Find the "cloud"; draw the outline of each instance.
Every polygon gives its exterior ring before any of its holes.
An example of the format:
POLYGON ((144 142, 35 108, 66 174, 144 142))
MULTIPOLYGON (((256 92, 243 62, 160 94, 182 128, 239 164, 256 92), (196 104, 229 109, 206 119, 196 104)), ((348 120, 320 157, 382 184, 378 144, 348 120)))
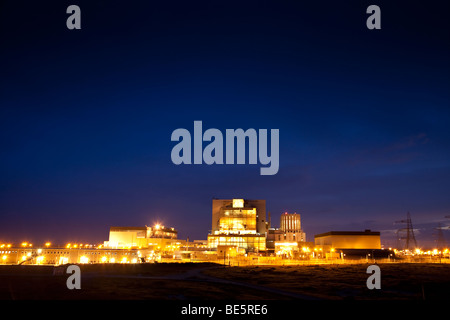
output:
POLYGON ((404 138, 387 145, 374 147, 365 149, 358 153, 350 159, 350 164, 357 165, 367 163, 401 164, 409 162, 417 158, 422 154, 419 150, 420 146, 428 144, 430 141, 426 133, 419 133, 414 135, 404 138))
POLYGON ((402 140, 392 144, 382 149, 382 151, 388 152, 392 152, 404 150, 412 148, 419 145, 427 144, 430 140, 425 133, 421 133, 414 135, 402 140))

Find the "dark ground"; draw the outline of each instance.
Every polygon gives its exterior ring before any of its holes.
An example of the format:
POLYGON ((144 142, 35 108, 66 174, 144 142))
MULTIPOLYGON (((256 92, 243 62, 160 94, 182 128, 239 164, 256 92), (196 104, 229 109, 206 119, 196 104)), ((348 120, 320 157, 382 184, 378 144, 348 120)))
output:
POLYGON ((450 264, 412 264, 404 263, 380 264, 381 272, 381 290, 368 290, 365 283, 369 275, 366 271, 368 265, 338 265, 227 267, 203 263, 170 263, 168 264, 149 264, 127 265, 118 264, 100 265, 81 265, 81 290, 67 290, 66 280, 70 275, 65 273, 58 275, 53 275, 54 266, 0 266, 0 300, 190 300, 194 301, 211 300, 278 300, 307 299, 346 300, 450 300, 450 264))

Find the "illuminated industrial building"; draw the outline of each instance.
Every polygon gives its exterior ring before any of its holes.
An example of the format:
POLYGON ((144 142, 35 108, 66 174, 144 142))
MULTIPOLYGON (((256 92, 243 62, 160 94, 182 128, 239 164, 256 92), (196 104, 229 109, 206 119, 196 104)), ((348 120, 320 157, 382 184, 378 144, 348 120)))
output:
POLYGON ((381 249, 380 232, 377 232, 369 230, 362 231, 364 232, 356 231, 333 231, 321 234, 315 235, 315 246, 328 247, 338 249, 381 249))
POLYGON ((345 256, 350 257, 352 256, 358 258, 370 255, 375 255, 379 257, 385 257, 390 254, 390 250, 381 250, 380 232, 366 230, 364 231, 331 231, 326 233, 315 235, 315 246, 320 249, 329 257, 345 256))
POLYGON ((123 248, 150 248, 154 247, 159 248, 178 243, 179 244, 181 240, 177 240, 177 231, 173 228, 167 228, 158 224, 153 227, 110 227, 109 240, 104 242, 104 246, 108 248, 114 248, 118 249, 123 248))
POLYGON ((306 234, 302 231, 300 214, 295 213, 291 214, 286 212, 280 216, 280 228, 269 228, 267 235, 267 239, 266 243, 268 251, 280 255, 291 257, 295 255, 302 249, 299 248, 303 247, 306 240, 306 234))
POLYGON ((301 221, 300 214, 295 213, 291 214, 286 212, 280 216, 280 228, 284 234, 284 240, 288 242, 302 242, 306 241, 306 236, 301 227, 301 221))
MULTIPOLYGON (((266 221, 266 200, 228 199, 212 199, 212 229, 206 240, 178 240, 178 230, 160 225, 137 227, 124 227, 116 226, 110 227, 108 240, 99 245, 67 244, 63 246, 53 246, 48 242, 38 248, 24 241, 21 245, 0 244, 0 264, 41 264, 62 265, 74 263, 138 263, 184 261, 196 262, 233 263, 237 264, 280 263, 318 259, 322 261, 355 257, 368 259, 372 257, 388 258, 393 256, 391 250, 381 250, 380 232, 368 231, 332 231, 314 236, 314 243, 306 241, 306 236, 303 231, 300 214, 286 212, 280 215, 280 228, 271 228, 270 221, 266 221)), ((449 249, 442 252, 448 255, 449 249)))
POLYGON ((149 250, 127 249, 106 249, 101 246, 97 247, 78 245, 68 245, 64 247, 32 248, 13 247, 6 251, 2 251, 2 259, 1 263, 6 264, 41 264, 60 265, 76 263, 84 264, 89 263, 136 263, 149 262, 161 258, 161 256, 156 255, 154 251, 149 250))
POLYGON ((109 237, 109 241, 104 242, 105 247, 118 248, 130 247, 130 248, 147 246, 147 239, 146 235, 147 229, 146 227, 110 227, 109 237))
POLYGON ((212 204, 212 230, 208 237, 208 248, 213 249, 217 249, 221 247, 233 247, 238 250, 243 249, 247 252, 264 251, 266 248, 266 233, 268 225, 266 218, 266 205, 265 200, 230 199, 226 200, 213 199, 212 204))

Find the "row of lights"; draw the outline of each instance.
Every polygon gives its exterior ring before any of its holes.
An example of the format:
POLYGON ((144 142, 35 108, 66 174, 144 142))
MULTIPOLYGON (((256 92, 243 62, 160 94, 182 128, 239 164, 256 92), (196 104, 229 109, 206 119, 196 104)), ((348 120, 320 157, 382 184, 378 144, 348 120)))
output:
MULTIPOLYGON (((89 258, 85 256, 81 256, 83 257, 80 257, 80 263, 85 264, 86 264, 89 262, 89 258)), ((124 256, 120 262, 123 263, 129 263, 127 258, 125 257, 124 256)), ((103 256, 101 260, 102 263, 104 263, 108 262, 106 256, 103 256)), ((133 258, 131 261, 133 264, 138 262, 137 258, 133 258)), ((111 263, 115 263, 115 258, 112 258, 108 261, 111 263)))
MULTIPOLYGON (((89 262, 89 258, 85 256, 81 256, 83 257, 80 257, 80 263, 85 264, 89 262)), ((41 264, 43 261, 45 257, 42 255, 36 257, 36 264, 41 264)), ((27 253, 29 254, 22 256, 22 261, 25 261, 26 259, 31 257, 31 253, 27 253)), ((107 257, 103 256, 101 260, 102 264, 107 262, 107 257)), ((121 263, 128 263, 128 261, 126 257, 122 258, 121 263)), ((136 263, 139 261, 135 258, 131 259, 131 263, 136 263)), ((115 263, 115 258, 112 258, 108 261, 111 263, 115 263)), ((8 256, 3 254, 2 259, 4 261, 6 260, 8 256)), ((67 263, 68 258, 62 258, 66 260, 65 264, 66 263, 67 263)))
MULTIPOLYGON (((24 242, 22 242, 21 245, 23 247, 32 247, 33 245, 32 243, 24 242)), ((10 244, 0 244, 0 248, 11 248, 12 245, 10 244)))
MULTIPOLYGON (((92 248, 93 246, 93 245, 89 244, 76 244, 68 243, 67 245, 66 243, 66 248, 70 249, 71 248, 92 248)), ((99 248, 99 249, 103 247, 103 245, 98 245, 97 248, 99 248)), ((94 246, 95 247, 95 244, 94 246)))
MULTIPOLYGON (((68 243, 67 245, 66 243, 66 248, 80 248, 85 247, 85 248, 94 246, 90 244, 76 244, 68 243)), ((28 247, 33 247, 33 244, 28 242, 22 242, 20 246, 25 248, 28 247)), ((7 244, 5 243, 1 244, 0 243, 0 248, 10 248, 13 246, 9 243, 7 244)), ((51 246, 51 242, 47 242, 43 245, 47 248, 48 248, 51 246)), ((100 244, 100 245, 95 246, 98 248, 102 248, 104 246, 100 244)))
POLYGON ((426 250, 426 251, 419 248, 416 248, 416 249, 412 251, 408 250, 400 250, 389 248, 389 250, 393 250, 395 254, 396 253, 412 253, 416 255, 431 255, 446 254, 450 252, 450 250, 447 248, 443 249, 442 251, 437 249, 430 250, 426 250))
MULTIPOLYGON (((93 246, 94 245, 86 244, 75 244, 70 243, 66 244, 65 248, 69 249, 73 248, 77 249, 88 248, 92 248, 93 246)), ((165 246, 170 249, 175 249, 180 248, 180 244, 178 243, 175 245, 171 245, 165 246)), ((31 243, 23 242, 21 246, 25 248, 29 247, 30 249, 33 245, 31 243)), ((11 248, 11 244, 0 244, 0 249, 7 248, 11 248)), ((52 243, 48 242, 44 244, 46 248, 49 248, 51 244, 52 243)), ((97 246, 94 246, 94 248, 101 249, 104 247, 101 244, 97 246)), ((127 249, 132 249, 131 245, 123 248, 127 249)), ((138 248, 139 250, 143 247, 139 246, 138 248)), ((162 247, 158 246, 158 250, 162 247)), ((154 245, 156 244, 151 244, 154 245)))
POLYGON ((413 252, 418 255, 433 255, 442 254, 446 254, 450 251, 447 248, 441 251, 440 251, 437 249, 430 250, 426 251, 422 251, 422 250, 418 248, 413 252))

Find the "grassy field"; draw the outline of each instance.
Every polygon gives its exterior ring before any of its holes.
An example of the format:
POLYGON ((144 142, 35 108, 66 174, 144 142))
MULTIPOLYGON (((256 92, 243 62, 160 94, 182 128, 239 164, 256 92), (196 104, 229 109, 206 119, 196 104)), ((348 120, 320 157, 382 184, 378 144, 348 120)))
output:
POLYGON ((226 284, 220 285, 206 281, 194 281, 197 279, 171 279, 170 276, 179 275, 194 270, 200 270, 216 265, 186 263, 184 264, 171 263, 167 264, 150 264, 128 265, 117 264, 101 265, 81 265, 81 290, 68 290, 66 284, 66 280, 69 274, 53 275, 53 266, 0 266, 0 300, 130 300, 179 300, 234 299, 245 300, 268 299, 276 299, 275 295, 267 295, 256 290, 236 290, 235 286, 226 284))
POLYGON ((266 267, 234 267, 222 270, 214 269, 204 271, 208 274, 219 277, 256 284, 291 292, 310 295, 323 299, 388 300, 398 299, 405 300, 415 299, 423 300, 450 299, 450 264, 418 264, 400 263, 398 264, 380 264, 381 274, 381 290, 369 290, 366 285, 366 280, 371 275, 366 273, 368 264, 336 265, 294 266, 266 267))
POLYGON ((225 267, 212 264, 194 263, 169 263, 167 264, 146 264, 128 265, 116 264, 94 265, 81 265, 81 290, 68 290, 66 284, 67 274, 54 275, 54 266, 0 266, 0 300, 110 300, 114 299, 129 300, 288 300, 304 296, 328 300, 449 300, 450 296, 450 264, 380 264, 381 272, 381 290, 369 290, 366 286, 366 270, 368 265, 329 265, 260 267, 225 267))

